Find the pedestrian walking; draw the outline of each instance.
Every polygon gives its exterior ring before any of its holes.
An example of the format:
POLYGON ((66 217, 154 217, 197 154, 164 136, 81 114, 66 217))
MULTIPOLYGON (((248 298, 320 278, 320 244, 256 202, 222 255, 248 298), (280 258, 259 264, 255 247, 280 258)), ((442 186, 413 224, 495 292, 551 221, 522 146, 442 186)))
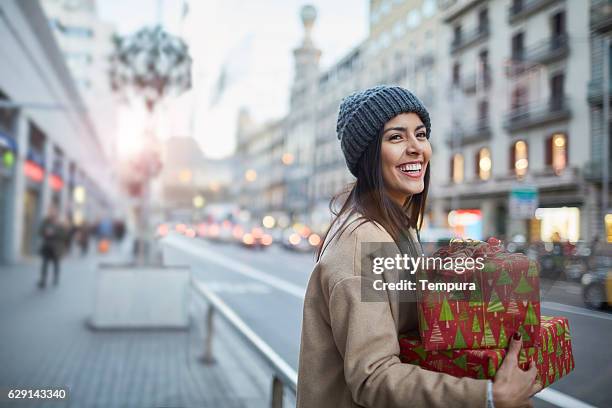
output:
POLYGON ((47 273, 50 263, 53 267, 53 282, 55 286, 59 283, 60 265, 61 258, 65 241, 65 234, 63 229, 57 218, 56 210, 52 208, 40 226, 39 232, 42 242, 40 253, 42 258, 41 275, 38 285, 40 289, 46 287, 47 273))
POLYGON ((536 380, 536 368, 533 363, 526 372, 518 368, 517 359, 521 346, 521 336, 517 333, 494 381, 454 377, 447 374, 424 370, 419 366, 401 363, 399 356, 398 334, 417 329, 418 314, 415 302, 400 302, 398 296, 389 289, 382 290, 381 301, 363 301, 362 285, 367 283, 366 275, 361 273, 362 260, 373 253, 362 254, 364 243, 396 243, 401 251, 417 258, 423 252, 417 234, 422 224, 431 172, 430 117, 425 107, 410 91, 396 86, 378 86, 351 95, 343 99, 338 114, 337 131, 346 164, 356 180, 347 193, 336 196, 331 207, 338 201, 342 204, 317 253, 317 262, 308 283, 304 301, 297 393, 297 408, 368 407, 485 407, 489 406, 508 407, 528 406, 530 397, 542 388, 536 380))

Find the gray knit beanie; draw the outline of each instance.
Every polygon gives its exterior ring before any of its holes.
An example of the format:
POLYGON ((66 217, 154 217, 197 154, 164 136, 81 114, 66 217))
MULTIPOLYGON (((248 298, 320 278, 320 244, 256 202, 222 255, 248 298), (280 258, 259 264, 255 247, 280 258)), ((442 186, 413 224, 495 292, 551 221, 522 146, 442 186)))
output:
POLYGON ((419 99, 408 90, 398 86, 381 85, 361 91, 356 92, 344 98, 340 104, 337 122, 337 136, 341 143, 341 148, 347 165, 351 173, 356 177, 358 173, 358 164, 360 159, 370 142, 376 140, 386 122, 401 113, 416 113, 425 125, 427 138, 429 138, 431 125, 428 111, 419 99))

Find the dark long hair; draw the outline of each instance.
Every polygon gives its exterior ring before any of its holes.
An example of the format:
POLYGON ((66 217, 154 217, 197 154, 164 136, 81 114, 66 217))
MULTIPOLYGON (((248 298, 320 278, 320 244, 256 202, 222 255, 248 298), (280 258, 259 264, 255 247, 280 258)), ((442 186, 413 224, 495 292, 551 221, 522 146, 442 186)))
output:
POLYGON ((319 260, 325 248, 337 234, 342 234, 347 227, 346 223, 351 214, 356 212, 362 214, 358 219, 362 220, 355 228, 364 223, 374 221, 380 224, 392 237, 397 243, 400 238, 400 232, 405 228, 412 227, 419 231, 422 227, 430 179, 430 165, 428 165, 424 176, 424 190, 420 193, 411 195, 401 207, 389 197, 383 178, 381 154, 382 130, 376 141, 370 143, 359 162, 358 173, 356 181, 348 185, 346 189, 335 195, 331 200, 329 206, 334 218, 317 249, 316 254, 316 260, 319 260), (334 226, 344 217, 344 221, 328 241, 327 238, 334 226), (344 198, 339 210, 336 210, 344 198))

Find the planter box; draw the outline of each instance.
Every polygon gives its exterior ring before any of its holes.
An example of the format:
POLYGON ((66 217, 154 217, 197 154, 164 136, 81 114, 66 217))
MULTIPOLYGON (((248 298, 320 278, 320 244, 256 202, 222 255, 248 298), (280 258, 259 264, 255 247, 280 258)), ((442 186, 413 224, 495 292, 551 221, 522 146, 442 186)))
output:
POLYGON ((97 329, 187 329, 189 325, 189 317, 188 310, 190 287, 190 268, 180 266, 140 266, 127 264, 121 265, 102 264, 98 267, 96 282, 93 313, 89 323, 92 328, 97 329))

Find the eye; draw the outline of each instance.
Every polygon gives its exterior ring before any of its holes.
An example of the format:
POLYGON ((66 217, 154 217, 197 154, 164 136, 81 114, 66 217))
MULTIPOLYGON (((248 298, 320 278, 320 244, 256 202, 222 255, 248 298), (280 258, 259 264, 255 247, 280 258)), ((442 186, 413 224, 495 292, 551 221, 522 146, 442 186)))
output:
POLYGON ((396 140, 400 140, 402 138, 401 135, 397 134, 393 134, 395 135, 391 135, 389 138, 390 141, 396 140))
POLYGON ((416 137, 420 139, 425 138, 427 138, 426 132, 420 132, 418 133, 417 133, 416 137))

